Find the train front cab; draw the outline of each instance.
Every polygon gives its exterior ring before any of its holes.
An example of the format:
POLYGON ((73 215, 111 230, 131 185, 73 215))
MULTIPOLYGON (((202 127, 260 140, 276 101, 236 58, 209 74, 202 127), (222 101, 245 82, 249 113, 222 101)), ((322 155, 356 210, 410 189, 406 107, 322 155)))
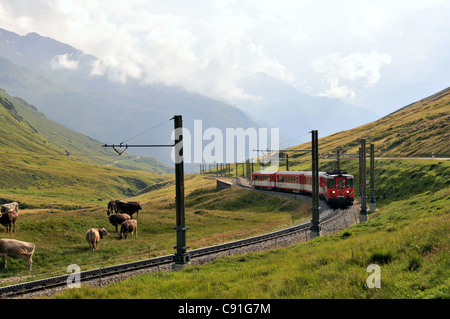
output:
POLYGON ((333 205, 340 206, 345 206, 352 205, 354 201, 354 183, 353 176, 347 174, 343 175, 330 175, 326 176, 326 185, 327 183, 326 198, 327 202, 333 205))

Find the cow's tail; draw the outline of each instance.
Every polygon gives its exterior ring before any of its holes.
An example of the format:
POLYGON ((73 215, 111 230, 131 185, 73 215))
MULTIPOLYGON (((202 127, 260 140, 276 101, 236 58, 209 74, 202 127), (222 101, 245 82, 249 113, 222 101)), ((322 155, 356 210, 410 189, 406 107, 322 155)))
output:
POLYGON ((25 248, 21 248, 19 251, 21 254, 26 255, 33 255, 33 254, 35 250, 35 246, 33 243, 32 249, 30 252, 29 250, 25 248))

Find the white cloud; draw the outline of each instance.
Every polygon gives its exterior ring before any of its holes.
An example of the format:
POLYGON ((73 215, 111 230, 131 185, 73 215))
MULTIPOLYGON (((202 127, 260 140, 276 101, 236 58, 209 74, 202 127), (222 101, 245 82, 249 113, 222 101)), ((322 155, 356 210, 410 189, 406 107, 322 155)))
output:
MULTIPOLYGON (((169 5, 156 1, 121 1, 117 0, 95 1, 40 0, 38 5, 45 14, 35 14, 40 11, 27 6, 24 1, 18 0, 7 5, 7 9, 0 10, 0 18, 7 16, 13 31, 19 30, 23 33, 34 32, 57 39, 98 57, 99 61, 94 64, 90 75, 107 75, 111 80, 124 82, 128 79, 139 79, 146 83, 162 82, 169 85, 181 85, 187 89, 217 98, 232 100, 236 98, 250 98, 237 85, 240 79, 258 72, 264 72, 287 81, 293 81, 293 77, 279 60, 267 53, 263 44, 259 41, 255 41, 248 33, 259 27, 255 17, 251 17, 255 4, 250 3, 248 10, 240 10, 241 2, 231 1, 206 2, 187 6, 179 2, 169 5)), ((78 65, 67 56, 57 56, 52 63, 53 68, 75 69, 78 65)), ((10 28, 0 22, 0 27, 10 28)))
POLYGON ((51 64, 51 68, 56 69, 63 69, 74 70, 78 69, 79 63, 78 61, 72 60, 70 59, 70 55, 68 54, 64 54, 62 55, 58 55, 54 57, 50 63, 51 64))
MULTIPOLYGON (((279 0, 275 2, 268 0, 197 0, 193 2, 182 0, 163 1, 159 0, 76 0, 0 0, 0 27, 23 35, 29 32, 37 32, 94 55, 101 59, 93 66, 92 75, 106 75, 112 80, 124 82, 130 79, 139 79, 146 83, 162 82, 171 85, 180 85, 192 91, 230 101, 255 97, 246 95, 238 84, 242 78, 250 77, 257 72, 263 72, 305 91, 328 96, 352 98, 356 102, 363 92, 373 90, 388 71, 395 70, 396 81, 412 81, 407 75, 410 70, 422 75, 443 70, 450 64, 444 53, 438 57, 438 52, 448 52, 450 25, 448 0, 349 1, 279 0), (429 57, 435 57, 431 63, 429 57)), ((55 65, 73 67, 70 57, 61 57, 55 65)))
POLYGON ((325 83, 330 87, 319 95, 331 97, 342 98, 347 97, 354 98, 356 88, 367 88, 374 85, 381 78, 380 70, 382 66, 389 65, 392 61, 390 54, 373 51, 370 54, 357 52, 344 57, 339 53, 333 53, 316 59, 311 62, 311 66, 314 72, 321 74, 325 83))

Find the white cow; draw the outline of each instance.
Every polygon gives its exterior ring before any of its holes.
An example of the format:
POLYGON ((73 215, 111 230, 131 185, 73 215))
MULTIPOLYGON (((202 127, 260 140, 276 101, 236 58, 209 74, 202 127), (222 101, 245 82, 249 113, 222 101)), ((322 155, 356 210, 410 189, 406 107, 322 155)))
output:
POLYGON ((17 202, 13 202, 11 203, 3 204, 1 207, 1 212, 2 214, 8 212, 10 210, 11 210, 15 211, 18 215, 19 211, 19 206, 17 202))
POLYGON ((109 234, 105 228, 92 228, 87 231, 86 235, 86 239, 89 244, 89 247, 92 248, 92 252, 93 251, 97 250, 99 241, 105 236, 109 236, 109 234))
POLYGON ((7 256, 18 259, 23 259, 28 261, 30 273, 32 270, 32 256, 34 252, 35 248, 35 244, 12 239, 0 239, 0 253, 3 257, 4 264, 4 268, 7 268, 7 256))

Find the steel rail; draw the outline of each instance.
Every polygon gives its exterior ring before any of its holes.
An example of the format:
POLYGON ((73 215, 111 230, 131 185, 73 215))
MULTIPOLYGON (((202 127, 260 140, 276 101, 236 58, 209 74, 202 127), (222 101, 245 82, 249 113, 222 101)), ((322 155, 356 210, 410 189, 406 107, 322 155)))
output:
MULTIPOLYGON (((115 274, 128 272, 150 267, 172 263, 173 259, 173 255, 169 255, 133 262, 84 271, 80 273, 80 282, 113 275, 115 274)), ((17 284, 0 288, 0 298, 4 298, 21 295, 42 290, 44 290, 60 286, 66 285, 68 281, 73 274, 68 274, 54 277, 17 284)))

